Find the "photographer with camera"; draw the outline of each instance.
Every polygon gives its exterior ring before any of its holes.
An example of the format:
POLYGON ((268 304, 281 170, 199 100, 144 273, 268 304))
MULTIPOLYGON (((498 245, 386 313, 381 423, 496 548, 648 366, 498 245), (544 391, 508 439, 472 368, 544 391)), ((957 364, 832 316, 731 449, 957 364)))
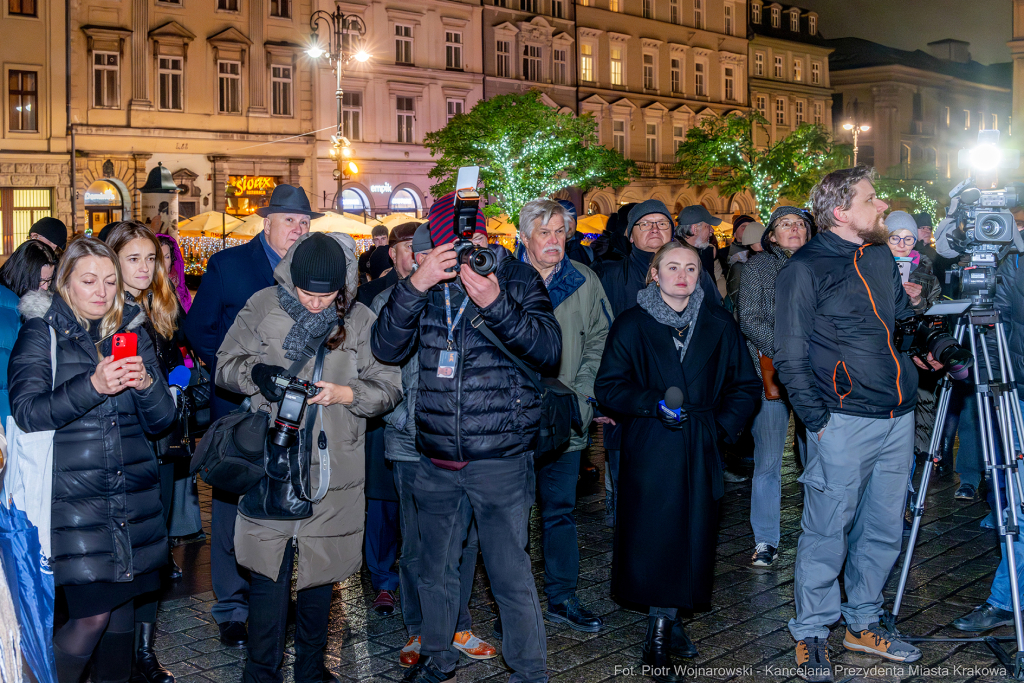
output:
POLYGON ((329 679, 323 662, 333 584, 346 579, 361 566, 364 510, 364 420, 389 410, 401 399, 400 369, 379 363, 370 353, 368 341, 374 317, 368 308, 355 302, 357 273, 353 240, 348 235, 309 233, 298 238, 274 271, 278 286, 257 291, 236 318, 217 354, 217 385, 252 398, 251 411, 269 410, 276 418, 266 446, 270 461, 277 462, 281 453, 289 455, 284 480, 253 488, 240 499, 234 537, 236 562, 251 571, 248 654, 242 680, 246 683, 270 683, 281 680, 292 571, 298 555, 294 678, 297 683, 320 683, 329 679), (293 481, 307 476, 312 497, 294 490, 293 481), (317 365, 310 355, 322 356, 322 381, 310 382, 317 365), (311 510, 297 512, 308 501, 311 510), (279 514, 269 514, 276 504, 279 514))
MULTIPOLYGON (((503 656, 517 682, 540 683, 548 680, 543 620, 526 545, 528 513, 532 504, 533 456, 537 445, 541 401, 526 374, 478 328, 484 324, 507 350, 536 372, 555 373, 561 353, 561 333, 540 274, 527 264, 505 258, 493 273, 494 253, 471 244, 479 198, 474 191, 459 190, 465 198, 454 203, 436 201, 429 212, 434 249, 423 257, 413 276, 396 284, 371 333, 372 352, 384 363, 400 363, 415 349, 420 362, 415 417, 420 461, 413 496, 417 507, 421 551, 419 596, 423 613, 421 657, 402 680, 429 683, 454 680, 459 653, 452 643, 461 602, 459 564, 471 519, 475 516, 491 588, 504 620, 503 656)), ((476 188, 475 178, 462 187, 476 188)))
POLYGON ((804 485, 803 532, 798 540, 795 573, 796 616, 788 624, 795 641, 798 674, 807 681, 833 681, 833 671, 827 648, 830 624, 845 616, 844 648, 903 662, 916 661, 922 655, 916 647, 900 641, 879 623, 883 600, 882 589, 902 547, 902 520, 913 449, 917 373, 907 355, 896 352, 892 334, 897 320, 914 314, 891 251, 884 247, 890 235, 882 220, 887 205, 876 197, 869 168, 858 167, 829 173, 811 192, 815 220, 820 232, 791 258, 776 280, 775 367, 796 412, 808 431, 808 460, 799 481, 804 485), (838 576, 845 562, 846 602, 842 604, 838 576))

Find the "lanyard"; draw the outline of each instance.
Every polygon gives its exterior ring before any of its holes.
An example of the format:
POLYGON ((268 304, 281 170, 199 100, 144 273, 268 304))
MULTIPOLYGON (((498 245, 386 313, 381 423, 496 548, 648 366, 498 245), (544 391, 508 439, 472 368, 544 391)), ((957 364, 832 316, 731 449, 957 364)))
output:
POLYGON ((469 300, 468 296, 465 297, 453 322, 451 310, 449 285, 445 284, 444 288, 445 294, 445 299, 447 323, 448 330, 447 335, 447 349, 451 351, 453 344, 453 337, 455 328, 458 324, 467 306, 469 300))

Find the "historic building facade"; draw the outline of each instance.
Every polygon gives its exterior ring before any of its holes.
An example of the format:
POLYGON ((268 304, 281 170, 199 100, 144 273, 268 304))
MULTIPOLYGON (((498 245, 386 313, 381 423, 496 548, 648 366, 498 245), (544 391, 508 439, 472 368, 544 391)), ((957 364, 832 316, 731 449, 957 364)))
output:
POLYGON ((689 187, 680 181, 674 167, 675 153, 689 129, 705 118, 749 111, 747 76, 748 43, 745 0, 587 0, 576 7, 576 40, 579 81, 579 113, 592 115, 598 120, 600 141, 637 162, 641 176, 625 188, 589 191, 585 199, 586 213, 610 213, 622 204, 653 198, 663 201, 674 213, 689 204, 702 203, 712 213, 728 219, 736 212, 753 212, 754 206, 750 196, 720 197, 714 189, 689 187))

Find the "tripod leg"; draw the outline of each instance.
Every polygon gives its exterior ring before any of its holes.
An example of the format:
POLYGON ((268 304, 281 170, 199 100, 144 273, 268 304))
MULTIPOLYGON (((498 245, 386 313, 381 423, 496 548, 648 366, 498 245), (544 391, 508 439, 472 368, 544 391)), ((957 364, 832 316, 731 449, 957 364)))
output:
POLYGON ((885 627, 895 633, 895 626, 902 603, 910 568, 912 564, 913 552, 919 532, 925 507, 925 501, 934 465, 940 457, 942 430, 946 418, 951 395, 951 383, 944 379, 941 385, 935 422, 932 434, 928 460, 925 464, 915 501, 912 505, 913 521, 891 615, 885 615, 885 627))

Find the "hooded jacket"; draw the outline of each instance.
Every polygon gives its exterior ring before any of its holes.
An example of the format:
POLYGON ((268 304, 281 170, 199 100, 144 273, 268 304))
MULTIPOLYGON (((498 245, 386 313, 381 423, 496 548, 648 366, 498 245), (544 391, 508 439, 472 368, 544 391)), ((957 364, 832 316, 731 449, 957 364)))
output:
POLYGON ((914 315, 891 251, 885 245, 856 245, 829 231, 819 233, 792 257, 776 278, 776 312, 774 330, 774 365, 799 418, 814 432, 822 430, 832 412, 879 419, 894 418, 913 411, 916 403, 918 375, 908 355, 896 352, 893 337, 895 321, 914 315))
MULTIPOLYGON (((540 399, 530 380, 501 351, 469 323, 477 316, 469 306, 454 330, 452 350, 459 352, 453 377, 438 377, 440 353, 448 348, 445 297, 443 284, 421 293, 407 279, 397 283, 373 327, 371 342, 374 355, 385 363, 400 363, 416 348, 419 355, 419 377, 415 413, 418 451, 431 459, 462 462, 535 453, 540 413, 540 399)), ((537 372, 550 373, 556 370, 561 352, 561 334, 548 294, 537 272, 532 267, 512 258, 501 261, 496 274, 501 290, 496 300, 476 313, 508 350, 537 372)), ((465 296, 460 284, 452 280, 449 285, 453 321, 465 296)))
MULTIPOLYGON (((90 381, 100 357, 88 331, 80 324, 66 302, 58 294, 37 289, 23 296, 19 309, 25 320, 8 365, 12 411, 18 425, 27 432, 54 430, 51 536, 52 566, 57 585, 79 585, 97 582, 128 582, 167 563, 168 546, 160 494, 158 463, 145 435, 165 430, 175 419, 175 407, 166 382, 160 372, 151 340, 141 328, 146 316, 136 304, 125 303, 121 332, 136 332, 139 352, 153 381, 147 390, 127 389, 111 397, 98 393, 90 381), (56 390, 51 386, 50 327, 55 330, 57 341, 56 390)), ((111 336, 99 343, 103 357, 111 353, 111 336)))
MULTIPOLYGON (((391 409, 402 398, 399 368, 381 364, 370 354, 368 339, 374 316, 366 306, 356 302, 344 319, 346 335, 342 345, 326 354, 321 380, 351 387, 354 397, 352 404, 320 407, 314 431, 325 430, 331 462, 329 491, 320 503, 313 505, 312 517, 296 521, 252 519, 239 513, 235 523, 234 552, 238 564, 276 581, 287 544, 294 537, 298 544, 298 590, 342 581, 360 568, 362 553, 365 466, 364 443, 366 419, 391 409)), ((295 322, 280 305, 276 286, 257 291, 237 316, 217 354, 216 381, 219 386, 252 397, 253 412, 267 404, 251 377, 252 367, 259 363, 288 367, 293 363, 285 357, 282 343, 295 322)), ((350 236, 331 233, 341 245, 347 261, 345 296, 354 301, 358 275, 354 253, 356 245, 350 236)), ((290 270, 295 249, 312 234, 308 233, 297 240, 273 272, 278 283, 294 297, 296 293, 290 270)), ((311 485, 314 492, 319 485, 319 454, 311 453, 311 485)), ((313 374, 314 358, 296 374, 307 379, 313 374)), ((276 415, 277 404, 270 407, 276 415)))

